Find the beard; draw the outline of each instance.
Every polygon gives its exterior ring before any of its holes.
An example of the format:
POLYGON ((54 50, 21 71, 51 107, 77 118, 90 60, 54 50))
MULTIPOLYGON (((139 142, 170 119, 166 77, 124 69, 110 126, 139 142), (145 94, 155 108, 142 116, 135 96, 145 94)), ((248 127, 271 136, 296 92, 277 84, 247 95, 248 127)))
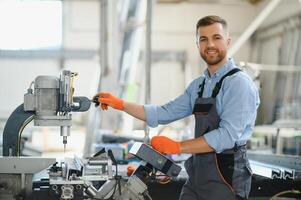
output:
POLYGON ((221 50, 221 51, 217 49, 207 49, 203 52, 200 52, 201 56, 205 62, 209 65, 215 65, 219 63, 224 59, 226 55, 226 51, 225 50, 221 50), (205 53, 209 50, 215 50, 217 53, 214 55, 209 55, 205 53))

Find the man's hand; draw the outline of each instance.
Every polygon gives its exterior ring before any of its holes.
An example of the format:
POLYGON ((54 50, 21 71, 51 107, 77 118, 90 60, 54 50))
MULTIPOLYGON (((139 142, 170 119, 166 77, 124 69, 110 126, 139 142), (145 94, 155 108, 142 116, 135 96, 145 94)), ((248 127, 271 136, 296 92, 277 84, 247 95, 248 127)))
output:
POLYGON ((180 152, 180 142, 177 142, 172 140, 167 137, 163 136, 154 136, 151 140, 151 144, 153 148, 162 153, 169 154, 179 154, 180 152))
POLYGON ((109 106, 115 109, 122 110, 124 110, 124 101, 121 99, 112 95, 112 94, 104 92, 101 92, 94 96, 98 96, 98 102, 102 105, 100 105, 102 110, 107 110, 109 106))

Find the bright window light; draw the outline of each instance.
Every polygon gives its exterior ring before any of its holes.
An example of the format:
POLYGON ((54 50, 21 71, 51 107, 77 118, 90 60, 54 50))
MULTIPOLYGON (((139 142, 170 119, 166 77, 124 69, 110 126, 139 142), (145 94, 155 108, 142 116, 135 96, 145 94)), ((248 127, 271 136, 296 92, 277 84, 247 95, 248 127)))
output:
POLYGON ((0 49, 5 50, 14 50, 43 49, 47 48, 56 49, 60 47, 62 43, 62 2, 53 0, 49 1, 44 0, 40 1, 29 0, 23 1, 14 1, 0 1, 0 25, 1 29, 0 34, 0 49))

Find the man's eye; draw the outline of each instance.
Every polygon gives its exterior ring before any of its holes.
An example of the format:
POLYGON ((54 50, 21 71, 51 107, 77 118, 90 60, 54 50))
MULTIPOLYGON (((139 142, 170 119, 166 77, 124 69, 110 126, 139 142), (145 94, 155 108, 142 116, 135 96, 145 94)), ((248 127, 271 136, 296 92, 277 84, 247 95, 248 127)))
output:
POLYGON ((201 41, 199 42, 202 42, 207 41, 205 40, 207 39, 203 38, 199 40, 201 41))

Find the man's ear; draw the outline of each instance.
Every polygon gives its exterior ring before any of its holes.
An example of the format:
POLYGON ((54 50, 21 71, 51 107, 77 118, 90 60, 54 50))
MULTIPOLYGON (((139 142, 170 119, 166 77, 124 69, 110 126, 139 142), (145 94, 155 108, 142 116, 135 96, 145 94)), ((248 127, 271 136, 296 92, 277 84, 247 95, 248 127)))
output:
POLYGON ((232 38, 228 37, 227 42, 227 46, 230 47, 231 43, 231 39, 232 38))

